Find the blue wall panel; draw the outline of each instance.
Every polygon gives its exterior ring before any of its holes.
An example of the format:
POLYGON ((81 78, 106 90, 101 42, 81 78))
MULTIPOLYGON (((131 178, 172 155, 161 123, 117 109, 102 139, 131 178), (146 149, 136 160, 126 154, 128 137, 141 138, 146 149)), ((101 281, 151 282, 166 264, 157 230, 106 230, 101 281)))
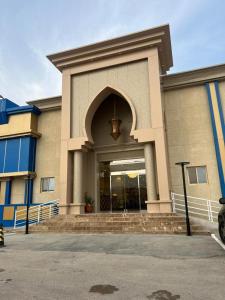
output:
POLYGON ((25 137, 21 139, 21 149, 20 158, 19 171, 25 171, 29 170, 29 160, 30 144, 30 137, 25 137))
POLYGON ((36 139, 32 137, 31 136, 30 145, 30 149, 29 164, 29 170, 31 171, 35 171, 35 167, 36 153, 36 139))
POLYGON ((6 141, 4 140, 0 140, 0 173, 3 173, 4 162, 5 148, 6 141))
POLYGON ((18 170, 19 155, 20 139, 18 138, 14 139, 8 139, 7 142, 7 149, 6 153, 5 164, 4 173, 11 172, 17 172, 18 170))
POLYGON ((10 205, 11 203, 11 188, 12 182, 13 181, 9 180, 7 181, 6 182, 5 197, 5 205, 10 205))
POLYGON ((26 137, 22 137, 0 140, 0 173, 20 172, 27 171, 35 171, 35 167, 36 145, 36 139, 27 135, 26 137), (6 148, 5 147, 6 144, 6 148), (6 153, 5 150, 6 149, 6 153))

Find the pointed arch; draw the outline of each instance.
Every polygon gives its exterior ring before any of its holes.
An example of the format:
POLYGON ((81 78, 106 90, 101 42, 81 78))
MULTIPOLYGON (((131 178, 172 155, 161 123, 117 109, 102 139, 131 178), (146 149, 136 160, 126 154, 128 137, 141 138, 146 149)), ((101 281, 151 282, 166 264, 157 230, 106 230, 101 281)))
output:
POLYGON ((123 92, 110 86, 106 86, 105 88, 98 93, 92 101, 87 110, 85 115, 83 128, 85 137, 87 138, 87 141, 93 144, 94 143, 91 132, 91 126, 94 115, 101 103, 111 94, 115 94, 119 96, 125 101, 127 102, 131 110, 132 116, 132 124, 130 136, 131 134, 135 130, 136 126, 136 114, 135 109, 132 102, 128 96, 123 92))

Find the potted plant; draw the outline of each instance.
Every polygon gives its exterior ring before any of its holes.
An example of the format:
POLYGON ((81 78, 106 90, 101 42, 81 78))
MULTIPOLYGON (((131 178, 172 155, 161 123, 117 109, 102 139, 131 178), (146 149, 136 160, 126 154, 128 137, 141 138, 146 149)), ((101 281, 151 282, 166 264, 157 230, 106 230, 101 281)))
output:
POLYGON ((85 213, 92 213, 94 209, 94 202, 92 198, 86 194, 85 195, 85 213))

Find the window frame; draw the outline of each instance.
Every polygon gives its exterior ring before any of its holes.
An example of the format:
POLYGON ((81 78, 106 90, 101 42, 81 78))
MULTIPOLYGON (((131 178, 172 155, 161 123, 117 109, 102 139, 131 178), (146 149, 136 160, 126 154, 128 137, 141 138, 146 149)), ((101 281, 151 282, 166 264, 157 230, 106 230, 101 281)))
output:
POLYGON ((197 185, 208 184, 208 179, 207 166, 205 165, 198 165, 196 166, 189 166, 186 168, 187 170, 188 181, 189 185, 197 185), (205 169, 205 177, 206 181, 204 182, 199 182, 199 178, 197 169, 200 168, 201 168, 204 167, 205 169), (192 183, 190 182, 190 178, 188 169, 192 169, 190 168, 195 168, 195 172, 197 181, 196 183, 192 183))
POLYGON ((55 190, 55 177, 51 176, 47 177, 41 177, 40 182, 40 193, 54 192, 55 190), (50 180, 53 179, 54 179, 54 189, 52 190, 48 189, 50 188, 50 180), (44 181, 47 180, 48 180, 48 188, 47 190, 43 190, 44 181))

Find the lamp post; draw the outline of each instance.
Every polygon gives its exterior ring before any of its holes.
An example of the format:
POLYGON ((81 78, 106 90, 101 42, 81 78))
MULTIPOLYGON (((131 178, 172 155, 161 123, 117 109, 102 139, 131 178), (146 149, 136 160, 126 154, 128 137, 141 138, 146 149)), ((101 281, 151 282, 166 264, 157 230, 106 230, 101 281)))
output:
POLYGON ((185 177, 184 166, 190 164, 190 162, 177 162, 176 165, 180 165, 182 170, 183 187, 184 195, 185 204, 186 220, 187 232, 187 236, 191 236, 191 231, 189 217, 188 206, 187 199, 186 184, 185 177))
POLYGON ((25 234, 29 234, 29 205, 30 207, 29 198, 29 188, 30 184, 29 183, 30 177, 28 174, 26 185, 25 187, 26 191, 26 209, 27 207, 26 214, 26 225, 25 234))

